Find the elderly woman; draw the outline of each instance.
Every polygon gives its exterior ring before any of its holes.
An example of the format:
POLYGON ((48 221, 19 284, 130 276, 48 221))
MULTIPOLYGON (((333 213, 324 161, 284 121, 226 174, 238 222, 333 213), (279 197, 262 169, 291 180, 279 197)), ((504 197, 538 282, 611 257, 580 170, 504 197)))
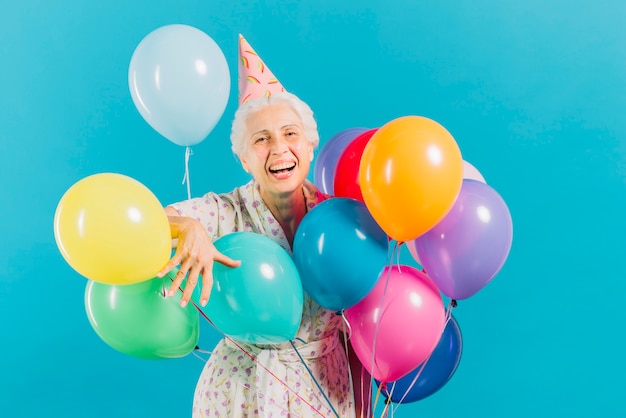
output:
MULTIPOLYGON (((181 302, 183 306, 188 302, 198 279, 202 278, 201 305, 205 305, 210 297, 213 262, 219 262, 236 269, 239 263, 220 253, 211 242, 219 237, 235 231, 250 231, 266 235, 290 252, 298 225, 309 209, 325 198, 306 178, 319 140, 316 123, 310 107, 290 93, 282 92, 247 101, 236 113, 231 135, 232 149, 239 158, 243 167, 253 178, 249 183, 225 194, 209 193, 202 197, 169 206, 165 209, 171 224, 172 237, 178 239, 177 251, 162 273, 180 264, 179 271, 171 287, 170 294, 176 291, 187 273, 187 283, 181 302)), ((193 404, 193 417, 251 417, 290 416, 295 417, 330 416, 353 417, 360 408, 355 403, 347 356, 344 348, 341 317, 321 307, 306 295, 301 325, 294 341, 297 353, 289 343, 272 346, 239 343, 227 338, 217 344, 198 381, 193 404)), ((361 369, 353 371, 352 375, 359 382, 361 369)))

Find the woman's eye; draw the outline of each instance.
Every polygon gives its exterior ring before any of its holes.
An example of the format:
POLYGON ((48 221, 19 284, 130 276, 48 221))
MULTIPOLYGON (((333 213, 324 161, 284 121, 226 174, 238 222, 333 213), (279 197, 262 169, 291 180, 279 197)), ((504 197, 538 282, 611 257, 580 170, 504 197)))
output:
POLYGON ((261 136, 263 137, 258 137, 255 141, 255 143, 257 143, 265 141, 268 139, 266 136, 261 136))

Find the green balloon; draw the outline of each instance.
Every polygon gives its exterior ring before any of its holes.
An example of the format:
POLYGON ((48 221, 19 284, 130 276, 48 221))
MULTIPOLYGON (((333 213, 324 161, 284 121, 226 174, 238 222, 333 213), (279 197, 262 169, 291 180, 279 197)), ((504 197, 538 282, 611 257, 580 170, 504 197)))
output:
POLYGON ((89 321, 95 331, 102 340, 117 351, 136 357, 146 359, 164 359, 179 358, 185 356, 195 349, 199 338, 199 313, 191 303, 183 309, 179 304, 182 293, 178 291, 174 297, 164 297, 171 284, 170 276, 175 275, 176 270, 163 278, 154 278, 147 281, 129 285, 110 285, 88 280, 85 293, 85 306, 89 321))
POLYGON ((298 271, 289 254, 279 245, 266 236, 250 232, 236 232, 221 237, 214 242, 217 249, 227 256, 235 260, 241 260, 241 266, 232 268, 216 262, 213 267, 213 284, 209 301, 204 311, 218 329, 224 334, 237 340, 259 344, 275 344, 291 341, 295 336, 300 325, 303 307, 303 289, 298 271))

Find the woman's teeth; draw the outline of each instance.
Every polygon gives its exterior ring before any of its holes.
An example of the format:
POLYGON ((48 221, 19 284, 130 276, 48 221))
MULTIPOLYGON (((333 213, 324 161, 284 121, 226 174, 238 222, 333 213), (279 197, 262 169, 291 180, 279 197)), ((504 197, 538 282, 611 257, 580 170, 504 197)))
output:
POLYGON ((286 170, 290 170, 294 168, 296 164, 294 163, 296 162, 287 162, 285 163, 277 164, 272 166, 269 168, 270 172, 276 173, 277 172, 286 170))

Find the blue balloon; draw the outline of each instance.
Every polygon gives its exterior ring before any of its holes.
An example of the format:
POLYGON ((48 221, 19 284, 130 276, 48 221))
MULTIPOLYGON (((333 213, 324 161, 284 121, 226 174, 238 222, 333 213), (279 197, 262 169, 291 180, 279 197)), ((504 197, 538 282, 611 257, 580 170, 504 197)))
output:
MULTIPOLYGON (((436 347, 420 374, 422 364, 405 376, 394 382, 388 382, 382 391, 385 396, 395 403, 409 403, 421 400, 437 392, 449 381, 455 372, 461 359, 462 349, 462 335, 458 324, 452 315, 436 347), (411 388, 411 384, 419 372, 420 375, 411 388)), ((376 381, 379 386, 382 382, 376 381)))
POLYGON ((351 307, 364 298, 373 288, 386 264, 388 245, 387 235, 378 225, 362 202, 349 198, 331 198, 317 205, 302 220, 296 232, 293 248, 294 260, 299 271, 304 289, 318 304, 327 309, 338 311, 351 307))
POLYGON ((338 133, 329 139, 322 147, 315 161, 313 173, 314 175, 314 183, 322 192, 330 195, 334 195, 334 178, 337 165, 339 158, 348 145, 358 136, 369 129, 363 128, 349 128, 338 133))
POLYGON ((224 112, 230 93, 230 72, 223 52, 213 39, 198 29, 186 25, 174 24, 161 27, 148 34, 137 46, 131 58, 128 75, 128 82, 133 101, 140 114, 156 131, 175 144, 183 146, 190 146, 202 142, 215 126, 224 112))
POLYGON ((226 335, 240 341, 257 344, 277 344, 290 341, 294 338, 300 325, 303 307, 303 291, 298 271, 290 256, 280 245, 263 235, 250 232, 236 232, 218 238, 213 244, 220 252, 233 259, 242 261, 240 266, 232 268, 216 262, 213 268, 213 284, 211 293, 205 312, 214 325, 226 335))

